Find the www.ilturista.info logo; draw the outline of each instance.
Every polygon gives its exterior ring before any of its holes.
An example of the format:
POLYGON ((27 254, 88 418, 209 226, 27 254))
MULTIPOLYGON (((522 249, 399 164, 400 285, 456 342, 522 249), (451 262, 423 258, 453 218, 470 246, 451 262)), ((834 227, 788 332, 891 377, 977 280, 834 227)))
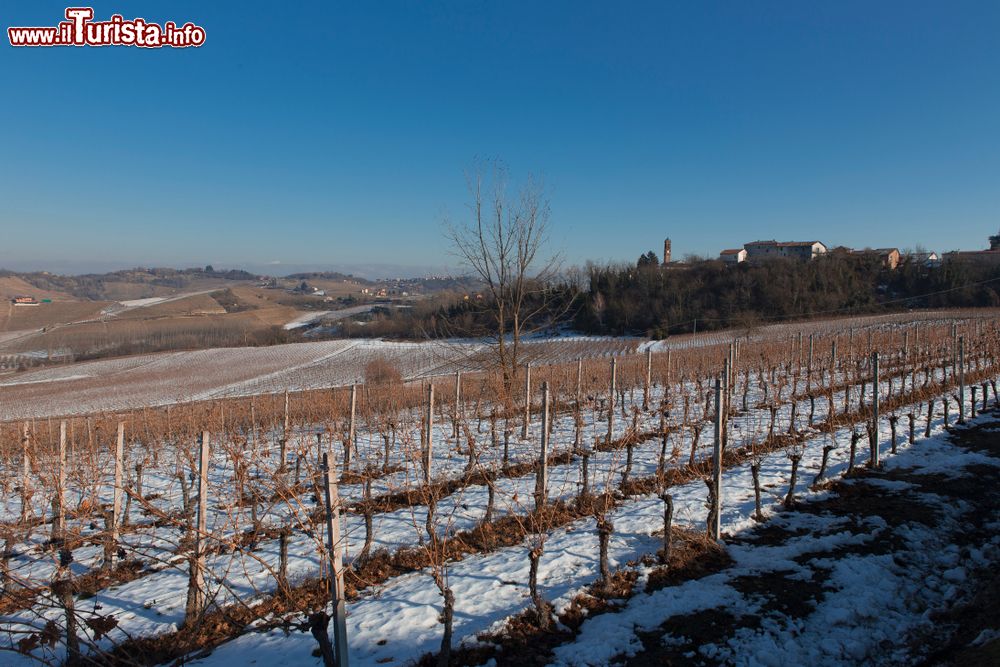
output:
POLYGON ((126 21, 121 14, 112 15, 108 21, 93 21, 94 11, 89 7, 70 7, 65 10, 66 21, 60 21, 57 27, 8 27, 8 36, 11 45, 17 47, 90 46, 134 46, 146 48, 172 47, 176 48, 199 47, 204 44, 206 37, 205 29, 190 22, 178 27, 175 22, 169 21, 162 25, 147 22, 142 17, 126 21))

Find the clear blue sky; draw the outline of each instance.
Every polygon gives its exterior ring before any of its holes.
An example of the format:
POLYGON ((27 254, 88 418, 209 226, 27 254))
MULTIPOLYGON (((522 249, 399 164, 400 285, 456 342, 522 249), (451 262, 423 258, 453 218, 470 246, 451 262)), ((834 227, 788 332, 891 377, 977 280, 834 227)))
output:
MULTIPOLYGON (((207 28, 207 44, 199 49, 74 48, 16 49, 0 43, 2 158, 0 162, 0 266, 57 269, 146 264, 240 266, 320 265, 381 273, 392 267, 432 268, 453 264, 442 241, 441 219, 464 211, 466 170, 478 156, 501 157, 515 174, 539 174, 550 187, 553 244, 571 262, 632 259, 672 236, 675 254, 710 253, 759 238, 819 239, 831 244, 909 247, 919 243, 936 250, 980 247, 1000 225, 1000 2, 479 2, 93 2, 97 19, 119 13, 156 22, 190 20, 207 28)), ((2 4, 2 25, 56 25, 67 3, 27 0, 2 4)))

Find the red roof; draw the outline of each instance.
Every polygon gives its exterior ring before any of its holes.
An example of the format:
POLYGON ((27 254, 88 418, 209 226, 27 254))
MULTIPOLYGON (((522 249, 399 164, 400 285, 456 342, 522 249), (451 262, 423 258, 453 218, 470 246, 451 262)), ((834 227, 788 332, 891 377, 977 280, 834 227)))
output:
POLYGON ((756 241, 745 244, 745 246, 770 245, 778 247, 786 247, 811 246, 821 242, 817 241, 802 241, 780 242, 773 240, 767 241, 756 241))

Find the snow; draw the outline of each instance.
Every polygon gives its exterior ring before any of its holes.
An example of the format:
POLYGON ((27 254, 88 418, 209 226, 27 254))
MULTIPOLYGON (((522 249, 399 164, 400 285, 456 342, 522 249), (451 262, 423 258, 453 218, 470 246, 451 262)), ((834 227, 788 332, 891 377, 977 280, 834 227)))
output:
POLYGON ((167 297, 151 297, 149 298, 145 298, 121 301, 117 303, 126 308, 135 308, 153 305, 167 301, 167 297))
POLYGON ((325 310, 320 311, 315 311, 304 313, 286 323, 283 327, 286 330, 290 330, 306 326, 323 317, 333 311, 325 310))
MULTIPOLYGON (((637 632, 654 629, 671 616, 720 607, 745 615, 759 612, 758 605, 732 586, 732 578, 779 571, 804 579, 817 567, 829 570, 827 585, 833 592, 816 609, 808 625, 789 618, 786 625, 740 631, 725 644, 702 646, 703 655, 740 664, 850 664, 877 658, 880 644, 901 631, 926 622, 913 605, 914 595, 954 596, 965 575, 956 552, 942 545, 917 564, 928 572, 920 591, 913 590, 889 556, 802 557, 869 544, 888 529, 884 521, 868 517, 860 530, 839 518, 810 515, 773 515, 787 490, 790 462, 781 452, 763 458, 760 476, 766 513, 786 528, 807 533, 778 546, 733 545, 728 549, 736 564, 725 572, 630 598, 621 611, 587 619, 576 642, 556 649, 556 665, 597 665, 642 649, 637 632), (858 608, 868 609, 869 632, 857 632, 858 608)), ((404 664, 439 646, 441 599, 429 570, 401 575, 371 589, 347 606, 352 665, 404 664)), ((179 534, 174 526, 153 527, 139 507, 132 505, 132 522, 148 524, 122 538, 149 570, 142 578, 104 590, 82 602, 79 608, 114 616, 120 626, 99 644, 105 648, 127 636, 139 637, 172 631, 182 621, 187 580, 185 555, 176 553, 179 534)), ((474 643, 479 633, 500 630, 509 618, 527 608, 528 560, 524 543, 448 563, 448 581, 456 596, 455 645, 474 643)), ((548 533, 538 578, 543 596, 561 610, 599 577, 595 519, 586 517, 548 533)), ((302 381, 351 355, 356 360, 374 352, 412 359, 428 352, 427 346, 366 341, 316 344, 293 365, 286 358, 280 366, 194 395, 204 397, 250 393, 286 382, 292 375, 302 381)), ((256 600, 274 590, 273 570, 278 559, 276 540, 261 540, 254 551, 227 551, 208 558, 208 582, 217 603, 256 600)), ((307 630, 259 626, 190 664, 316 664, 314 639, 307 630)), ((988 456, 955 448, 942 436, 942 419, 935 419, 932 437, 910 445, 900 441, 897 456, 890 455, 889 424, 881 424, 881 455, 886 468, 961 476, 961 466, 998 463, 988 456)), ((609 547, 612 566, 623 565, 659 548, 663 503, 654 495, 627 498, 609 515, 616 528, 609 547)), ((234 453, 216 449, 210 473, 210 497, 219 499, 209 511, 209 533, 223 543, 247 526, 247 510, 232 503, 234 453)), ((826 444, 835 443, 825 474, 831 478, 846 471, 849 427, 827 434, 809 432, 803 445, 796 496, 805 503, 827 497, 828 492, 810 490, 826 444)), ((754 498, 748 464, 727 468, 723 478, 723 531, 731 537, 753 525, 754 498)), ((427 507, 418 505, 375 515, 375 547, 393 550, 422 541, 427 507)), ((437 530, 443 535, 474 526, 484 514, 488 495, 484 486, 472 485, 439 500, 437 530)), ((418 416, 405 417, 391 463, 400 469, 377 480, 375 494, 408 489, 421 474, 415 448, 419 432, 418 416)), ((149 466, 144 486, 157 512, 177 513, 182 502, 170 452, 164 451, 158 466, 149 466)), ((320 571, 323 532, 296 530, 289 544, 289 577, 294 583, 320 571)), ((33 532, 11 562, 19 577, 48 582, 56 571, 55 554, 45 551, 42 529, 33 532)), ((706 491, 701 479, 672 487, 676 526, 704 530, 706 491)), ((466 460, 450 437, 450 424, 436 424, 433 466, 435 480, 460 477, 466 460)), ((525 514, 534 486, 534 474, 497 480, 497 514, 525 514)), ((624 452, 596 452, 589 463, 594 491, 618 483, 624 452)), ((579 463, 550 467, 549 498, 572 498, 581 483, 579 463)), ((273 508, 269 523, 303 525, 314 505, 307 494, 273 508)), ((660 443, 654 440, 636 446, 633 476, 650 475, 657 467, 660 443)), ((314 438, 323 425, 298 427, 289 446, 290 453, 315 460, 314 438)), ((4 628, 24 627, 58 617, 57 610, 43 606, 3 618, 4 628)), ((376 424, 362 424, 358 439, 359 457, 375 461, 382 447, 376 424)), ((364 536, 362 517, 349 512, 344 519, 345 550, 350 561, 364 536)), ((737 443, 761 428, 764 410, 759 408, 734 420, 730 428, 737 443)), ((248 442, 242 452, 268 474, 276 462, 259 451, 273 446, 278 434, 262 434, 256 452, 248 442)), ((571 448, 574 426, 564 413, 555 423, 553 454, 571 448)), ((100 562, 99 546, 74 549, 73 573, 81 574, 100 562)), ((536 423, 527 441, 512 441, 512 461, 531 461, 539 435, 536 423)), ((584 410, 584 441, 591 442, 606 426, 595 410, 584 410)), ((940 538, 918 525, 899 529, 914 548, 940 538)), ((692 441, 686 428, 671 435, 683 464, 692 441)), ((418 359, 413 372, 438 372, 451 361, 418 359)), ((8 520, 20 515, 20 498, 13 494, 2 511, 8 520)), ((361 487, 345 483, 339 490, 348 503, 361 499, 361 487)), ((160 354, 135 365, 141 371, 176 359, 160 354)), ((904 492, 908 485, 887 480, 866 481, 885 489, 904 492)), ((102 501, 108 501, 106 460, 98 483, 102 501)), ((498 452, 485 449, 483 466, 496 467, 498 452)), ((48 498, 35 497, 32 512, 44 515, 48 498)), ((963 510, 958 502, 941 508, 952 519, 963 510)), ((653 416, 643 413, 639 428, 655 427, 653 416)), ((817 401, 817 421, 825 418, 826 401, 817 401)), ((858 448, 858 465, 869 455, 866 443, 858 448)), ((696 459, 706 456, 708 438, 703 438, 696 459)), ((807 412, 808 401, 799 402, 800 421, 807 412)), ((77 522, 85 535, 100 533, 77 522)), ((149 450, 131 453, 149 461, 149 450)), ((302 620, 269 618, 266 623, 302 620)))
MULTIPOLYGON (((654 630, 670 618, 702 609, 721 608, 738 617, 759 612, 752 600, 737 593, 730 585, 734 578, 778 571, 803 572, 811 576, 816 567, 829 571, 822 582, 827 594, 806 621, 786 616, 779 626, 767 621, 760 629, 740 629, 723 645, 702 645, 701 654, 729 665, 774 665, 807 664, 840 665, 907 662, 905 655, 892 648, 909 631, 929 625, 926 609, 939 608, 958 594, 953 585, 966 582, 966 568, 957 564, 961 556, 941 525, 931 526, 910 522, 897 531, 906 537, 910 549, 903 558, 888 554, 835 554, 837 548, 878 539, 887 529, 884 521, 877 520, 864 527, 871 532, 837 530, 846 519, 808 514, 788 514, 774 520, 787 529, 804 528, 810 532, 778 546, 732 545, 727 548, 736 565, 721 573, 679 586, 634 596, 624 611, 587 620, 575 642, 558 648, 554 665, 601 665, 618 655, 633 655, 638 643, 637 632, 654 630), (802 555, 828 553, 829 557, 818 556, 801 565, 802 555)), ((941 434, 901 448, 898 455, 886 458, 886 467, 932 473, 947 471, 957 478, 962 476, 962 466, 983 463, 998 465, 998 461, 955 447, 941 434)), ((948 518, 941 523, 958 522, 963 510, 951 498, 921 495, 948 518)), ((862 483, 898 491, 911 485, 866 478, 862 483)), ((666 635, 665 644, 676 639, 666 635)), ((817 500, 815 493, 805 500, 817 500)))
MULTIPOLYGON (((384 359, 397 368, 406 381, 482 369, 485 344, 466 341, 403 342, 353 339, 317 341, 264 347, 226 348, 135 355, 128 357, 75 363, 28 371, 10 376, 0 376, 0 421, 139 409, 188 401, 339 387, 364 381, 365 366, 374 359, 384 359), (24 388, 44 381, 57 381, 55 386, 33 392, 24 388)), ((528 342, 522 347, 526 358, 540 365, 632 352, 636 346, 635 340, 569 338, 528 342)))

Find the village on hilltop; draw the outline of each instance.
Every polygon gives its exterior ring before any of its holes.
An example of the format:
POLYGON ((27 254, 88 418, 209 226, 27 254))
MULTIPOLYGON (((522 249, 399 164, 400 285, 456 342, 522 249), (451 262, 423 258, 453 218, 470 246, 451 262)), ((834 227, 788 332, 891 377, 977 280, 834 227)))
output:
MULTIPOLYGON (((1000 266, 1000 234, 989 236, 989 249, 945 252, 941 255, 932 251, 901 252, 898 248, 870 248, 856 249, 845 246, 830 248, 820 240, 794 241, 759 240, 746 243, 740 248, 723 249, 717 258, 724 263, 734 265, 746 262, 750 263, 780 258, 811 261, 823 256, 852 256, 877 258, 885 269, 894 270, 904 261, 930 268, 938 267, 944 262, 961 261, 1000 266)), ((668 237, 664 242, 662 265, 680 268, 687 264, 682 261, 672 261, 672 242, 668 237)))

